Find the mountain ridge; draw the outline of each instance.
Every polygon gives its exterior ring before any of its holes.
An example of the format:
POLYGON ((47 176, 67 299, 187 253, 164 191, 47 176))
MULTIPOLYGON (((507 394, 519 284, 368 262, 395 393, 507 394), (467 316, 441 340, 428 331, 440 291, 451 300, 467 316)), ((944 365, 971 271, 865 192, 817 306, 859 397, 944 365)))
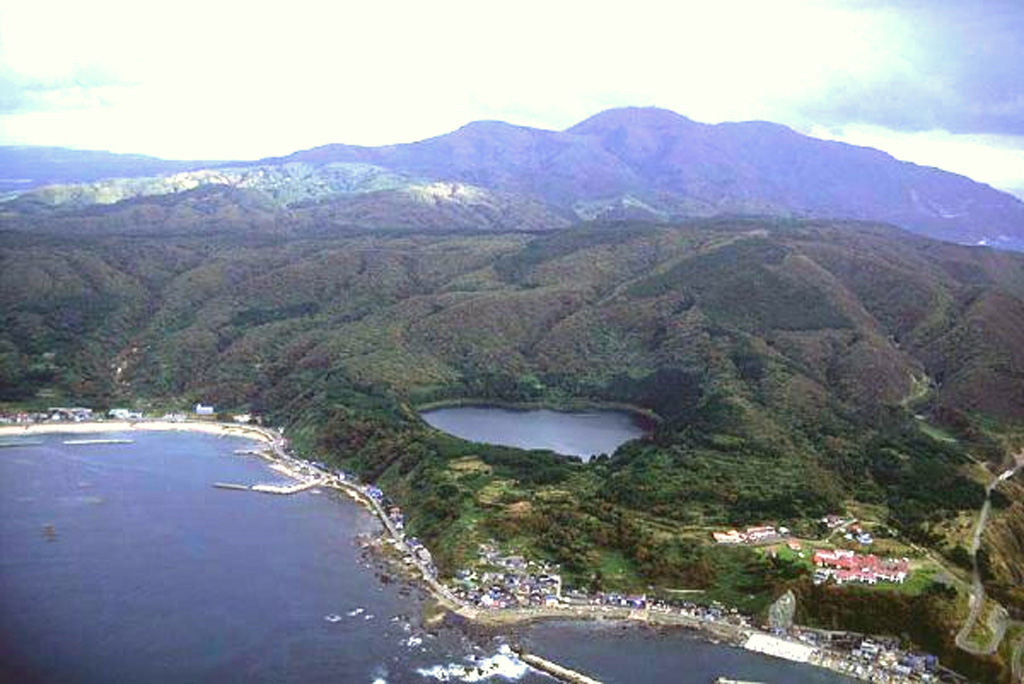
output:
MULTIPOLYGON (((920 234, 952 242, 1024 250, 1024 201, 961 175, 898 160, 882 150, 809 137, 783 125, 762 121, 704 124, 663 108, 636 107, 604 110, 560 132, 490 120, 471 122, 451 132, 414 142, 372 147, 334 143, 262 160, 218 164, 189 173, 207 173, 214 184, 219 170, 243 173, 245 169, 309 169, 306 180, 315 190, 297 188, 283 194, 268 171, 265 184, 252 183, 253 189, 267 192, 283 207, 306 198, 361 193, 365 188, 325 185, 319 176, 343 166, 373 167, 394 180, 391 184, 453 182, 549 205, 548 213, 582 219, 629 218, 668 220, 733 214, 766 215, 800 218, 832 218, 888 222, 920 234)), ((173 187, 139 183, 138 191, 124 191, 125 182, 115 196, 173 192, 173 187)), ((45 189, 20 193, 20 200, 46 206, 45 189)), ((98 197, 119 181, 99 181, 98 197)))

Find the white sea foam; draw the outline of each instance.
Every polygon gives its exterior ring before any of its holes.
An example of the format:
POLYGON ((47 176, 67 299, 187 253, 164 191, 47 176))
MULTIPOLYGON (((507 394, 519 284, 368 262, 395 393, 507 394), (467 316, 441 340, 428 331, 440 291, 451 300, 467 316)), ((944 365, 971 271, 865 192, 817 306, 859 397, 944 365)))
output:
POLYGON ((434 679, 440 682, 482 682, 497 676, 508 681, 516 681, 526 674, 529 669, 511 650, 508 646, 503 645, 496 654, 490 657, 471 660, 467 659, 470 664, 451 663, 447 665, 437 665, 430 668, 423 668, 416 670, 421 676, 434 679))

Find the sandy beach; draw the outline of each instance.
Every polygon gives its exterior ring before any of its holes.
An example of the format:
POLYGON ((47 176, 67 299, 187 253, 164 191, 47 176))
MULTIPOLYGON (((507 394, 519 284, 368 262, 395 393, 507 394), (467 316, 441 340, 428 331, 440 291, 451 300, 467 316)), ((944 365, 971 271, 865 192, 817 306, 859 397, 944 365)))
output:
POLYGON ((21 437, 53 433, 70 434, 89 434, 113 432, 150 431, 176 431, 199 432, 221 436, 235 436, 248 438, 271 444, 276 440, 269 430, 255 426, 207 421, 180 421, 144 420, 140 421, 55 422, 5 425, 0 425, 0 437, 21 437))

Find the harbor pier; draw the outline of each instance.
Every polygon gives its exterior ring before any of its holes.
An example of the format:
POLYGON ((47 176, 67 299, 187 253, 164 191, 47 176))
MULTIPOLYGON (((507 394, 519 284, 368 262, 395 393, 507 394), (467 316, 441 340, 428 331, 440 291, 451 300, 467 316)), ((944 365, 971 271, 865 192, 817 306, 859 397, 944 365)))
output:
POLYGON ((578 672, 552 662, 539 656, 532 654, 522 650, 518 650, 518 656, 521 661, 540 671, 553 677, 559 681, 568 684, 602 684, 600 681, 578 672))

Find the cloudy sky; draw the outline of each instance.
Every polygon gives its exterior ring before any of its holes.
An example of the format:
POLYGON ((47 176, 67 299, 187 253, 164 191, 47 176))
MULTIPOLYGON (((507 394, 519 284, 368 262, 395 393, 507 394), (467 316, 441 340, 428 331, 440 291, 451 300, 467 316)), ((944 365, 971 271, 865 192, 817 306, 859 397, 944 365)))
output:
POLYGON ((373 144, 409 141, 444 133, 478 118, 560 129, 610 106, 657 104, 703 122, 763 119, 786 124, 805 133, 883 148, 897 157, 962 173, 1024 196, 1024 1, 720 0, 703 2, 485 1, 262 2, 114 0, 0 0, 0 144, 40 144, 152 154, 169 158, 238 159, 275 155, 330 142, 373 144))

